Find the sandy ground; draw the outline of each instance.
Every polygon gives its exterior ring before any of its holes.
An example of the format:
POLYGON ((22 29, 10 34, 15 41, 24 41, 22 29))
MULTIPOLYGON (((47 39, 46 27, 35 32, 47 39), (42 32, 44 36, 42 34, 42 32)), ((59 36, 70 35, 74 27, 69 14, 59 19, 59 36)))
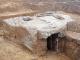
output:
POLYGON ((40 60, 72 60, 70 58, 61 53, 58 53, 58 54, 54 52, 47 52, 47 53, 45 57, 41 57, 40 60))
POLYGON ((23 50, 23 47, 20 46, 14 43, 7 41, 6 41, 2 38, 0 38, 0 60, 31 60, 32 55, 28 52, 30 51, 26 51, 28 50, 24 48, 23 50))

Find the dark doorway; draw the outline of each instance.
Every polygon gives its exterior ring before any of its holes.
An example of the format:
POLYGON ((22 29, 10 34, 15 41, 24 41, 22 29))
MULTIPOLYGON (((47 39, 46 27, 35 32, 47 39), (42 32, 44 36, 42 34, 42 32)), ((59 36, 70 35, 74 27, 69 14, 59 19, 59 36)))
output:
POLYGON ((53 34, 47 38, 47 50, 57 51, 56 50, 56 44, 57 46, 56 38, 58 38, 58 34, 60 33, 57 33, 53 34))

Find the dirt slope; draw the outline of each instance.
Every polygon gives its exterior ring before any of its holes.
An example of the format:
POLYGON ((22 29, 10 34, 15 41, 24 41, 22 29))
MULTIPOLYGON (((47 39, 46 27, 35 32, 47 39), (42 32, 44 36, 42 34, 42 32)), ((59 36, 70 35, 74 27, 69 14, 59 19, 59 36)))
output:
POLYGON ((23 50, 26 48, 23 48, 18 45, 17 44, 6 41, 2 38, 0 36, 0 60, 31 60, 32 56, 27 50, 23 50))

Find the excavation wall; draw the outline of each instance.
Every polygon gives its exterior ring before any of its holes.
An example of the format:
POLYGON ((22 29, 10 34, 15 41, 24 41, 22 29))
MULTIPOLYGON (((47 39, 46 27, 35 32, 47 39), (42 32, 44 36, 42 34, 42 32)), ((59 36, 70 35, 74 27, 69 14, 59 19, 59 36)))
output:
POLYGON ((67 37, 65 40, 65 44, 66 42, 64 49, 64 53, 68 56, 74 60, 79 60, 80 58, 80 44, 77 43, 77 40, 67 37))

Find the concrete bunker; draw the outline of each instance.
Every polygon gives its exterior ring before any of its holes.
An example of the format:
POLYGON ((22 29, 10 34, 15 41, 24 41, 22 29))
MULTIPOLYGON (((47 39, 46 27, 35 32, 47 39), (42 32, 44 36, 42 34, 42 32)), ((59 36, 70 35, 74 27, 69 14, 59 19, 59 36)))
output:
MULTIPOLYGON (((22 19, 24 18, 20 17, 17 17, 9 19, 4 20, 4 23, 5 21, 8 25, 17 27, 21 26, 19 27, 24 27, 29 33, 30 34, 26 34, 29 36, 24 36, 22 39, 23 45, 27 46, 25 47, 30 47, 30 48, 32 51, 33 52, 38 55, 42 55, 46 52, 48 51, 46 50, 52 51, 50 50, 55 51, 60 51, 61 53, 61 50, 64 50, 62 51, 71 57, 74 58, 75 55, 78 57, 80 54, 78 55, 76 55, 78 52, 75 54, 74 51, 75 53, 75 49, 79 49, 77 51, 79 51, 80 49, 80 44, 76 44, 77 39, 75 40, 71 38, 72 39, 65 37, 60 37, 59 35, 62 31, 63 33, 66 27, 68 30, 68 25, 69 25, 69 29, 72 30, 70 29, 74 30, 72 29, 73 23, 71 26, 71 28, 69 24, 71 24, 71 23, 68 24, 68 22, 71 22, 73 21, 70 16, 66 15, 59 13, 61 14, 57 13, 59 14, 52 13, 51 15, 45 16, 47 15, 36 17, 38 16, 34 17, 33 15, 32 20, 26 21, 22 19), (65 19, 60 18, 56 18, 57 16, 58 15, 64 18, 65 19), (74 52, 74 57, 73 55, 74 52), (79 48, 78 47, 79 45, 79 48)), ((80 32, 80 29, 78 29, 79 30, 80 32)), ((26 17, 25 15, 24 17, 26 17)))

